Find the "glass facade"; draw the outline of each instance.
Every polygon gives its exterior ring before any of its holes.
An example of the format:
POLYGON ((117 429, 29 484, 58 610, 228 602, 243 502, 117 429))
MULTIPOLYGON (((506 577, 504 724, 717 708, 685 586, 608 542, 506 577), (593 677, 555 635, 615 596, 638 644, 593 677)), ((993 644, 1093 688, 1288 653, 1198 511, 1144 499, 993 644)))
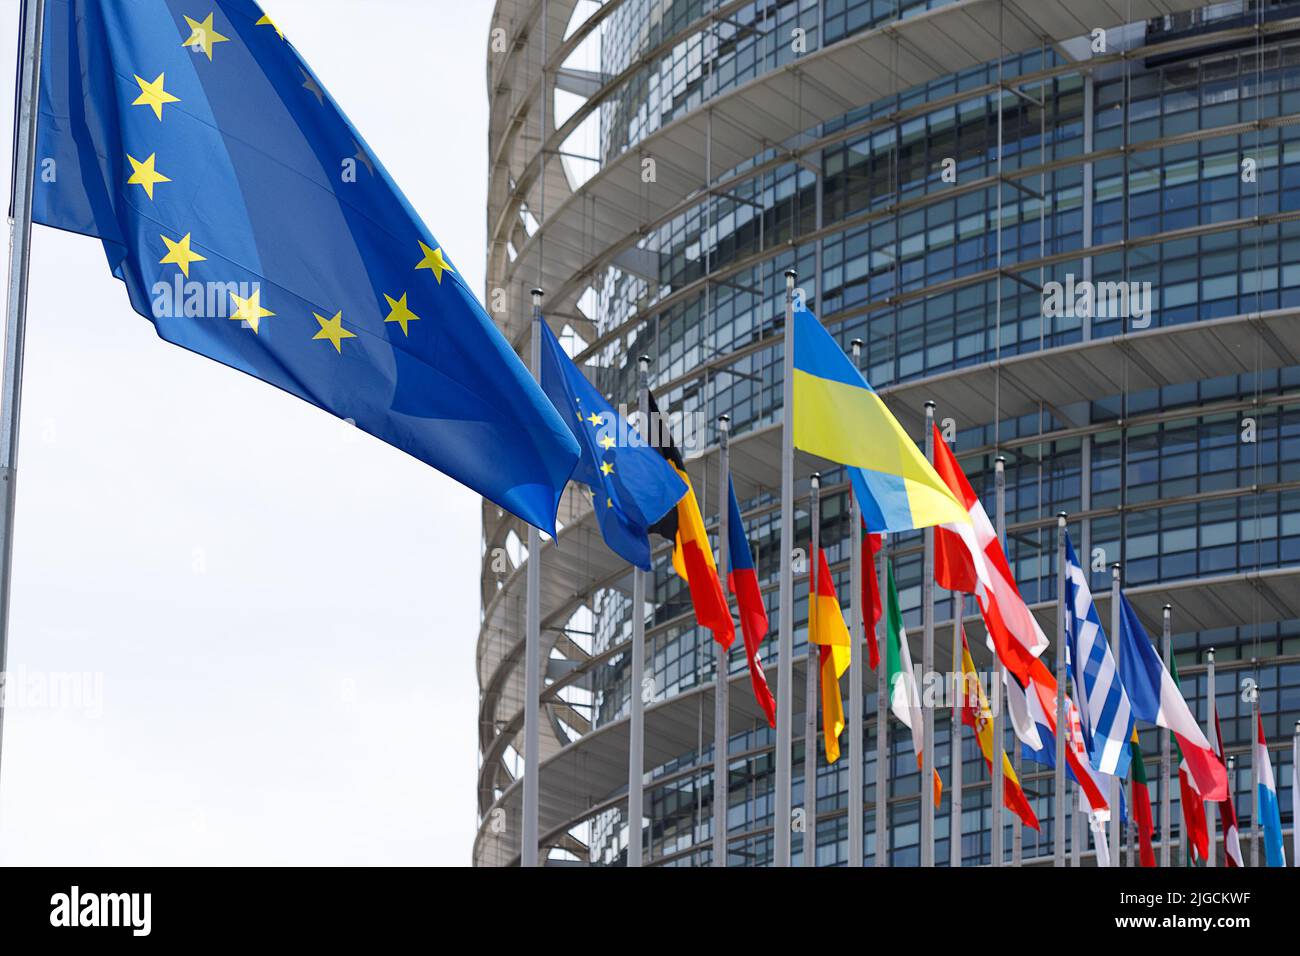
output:
MULTIPOLYGON (((1002 361, 1205 321, 1239 322, 1300 304, 1300 40, 1283 31, 1225 44, 1222 31, 1300 16, 1300 1, 1222 4, 1107 34, 1139 54, 1094 64, 1058 42, 935 79, 792 134, 800 155, 775 147, 732 170, 712 170, 725 189, 702 191, 684 213, 644 229, 637 247, 654 270, 606 267, 592 276, 591 342, 575 349, 590 378, 617 403, 635 395, 636 355, 650 355, 659 406, 711 424, 725 411, 737 437, 780 421, 784 271, 795 267, 810 305, 842 345, 863 340, 863 371, 878 390, 1002 361), (1145 308, 1119 315, 1046 309, 1047 284, 1069 278, 1150 291, 1145 308)), ((1006 456, 1007 558, 1030 605, 1056 600, 1055 513, 1066 510, 1081 553, 1093 555, 1093 590, 1109 589, 1109 562, 1122 561, 1126 588, 1250 578, 1300 565, 1300 365, 1262 331, 1254 353, 1160 388, 1123 388, 959 429, 952 442, 973 485, 992 513, 994 458, 1006 456)), ((893 0, 793 0, 738 4, 712 0, 628 0, 607 18, 599 34, 603 74, 624 79, 598 106, 601 160, 653 145, 664 126, 755 78, 888 22, 947 5, 893 0)), ((1290 605, 1260 599, 1247 619, 1210 630, 1190 630, 1175 617, 1174 645, 1186 695, 1203 720, 1206 650, 1217 648, 1219 710, 1228 752, 1238 754, 1237 811, 1249 822, 1249 730, 1238 681, 1256 679, 1273 759, 1289 828, 1292 729, 1300 715, 1300 623, 1290 605)), ((700 699, 701 744, 646 777, 646 859, 667 865, 707 864, 712 855, 712 704, 700 699)), ((663 555, 650 584, 646 672, 657 704, 713 683, 717 659, 710 633, 695 626, 688 592, 663 555)), ((589 729, 566 731, 571 742, 626 715, 629 704, 630 577, 592 592, 589 681, 559 696, 590 718, 589 729)), ((763 725, 732 728, 728 818, 731 865, 761 865, 772 860, 773 734, 763 725)), ((894 730, 889 777, 891 864, 918 863, 919 776, 909 742, 894 730)), ((775 656, 779 525, 776 488, 740 502, 773 626, 766 658, 775 656)), ((969 732, 963 732, 963 862, 974 866, 991 860, 989 778, 969 732)), ((847 768, 818 763, 818 864, 842 864, 847 857, 847 768)), ((820 533, 847 609, 849 520, 844 473, 825 471, 820 533)), ((628 832, 622 809, 612 805, 574 823, 575 859, 613 865, 625 858, 628 832)), ((893 535, 890 542, 907 627, 920 627, 921 535, 893 535)), ((1025 859, 1052 854, 1052 780, 1027 763, 1025 786, 1043 829, 1023 832, 1025 859)), ((866 862, 874 863, 874 700, 866 700, 866 862)), ((1158 832, 1179 828, 1177 785, 1171 821, 1160 820, 1157 734, 1143 730, 1158 832)), ((936 713, 936 765, 946 767, 952 738, 946 711, 936 713)), ((936 822, 936 860, 948 861, 949 797, 936 822)), ((805 653, 806 596, 796 586, 796 655, 805 653)), ((794 806, 803 803, 801 744, 796 740, 794 806)), ((795 539, 809 540, 809 515, 800 504, 795 539)), ((938 589, 935 614, 948 619, 952 600, 938 589)), ((745 671, 743 651, 735 647, 730 672, 745 671)))

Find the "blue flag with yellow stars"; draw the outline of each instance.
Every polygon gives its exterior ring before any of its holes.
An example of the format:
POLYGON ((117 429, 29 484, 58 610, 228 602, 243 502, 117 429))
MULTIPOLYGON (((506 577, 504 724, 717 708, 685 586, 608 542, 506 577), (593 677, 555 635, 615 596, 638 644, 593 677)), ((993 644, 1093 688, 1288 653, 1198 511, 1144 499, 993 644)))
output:
POLYGON ((543 530, 552 531, 559 500, 579 454, 571 433, 458 273, 453 263, 278 26, 251 0, 48 0, 45 16, 34 212, 36 222, 99 238, 136 311, 152 320, 161 338, 259 378, 336 415, 436 468, 543 530))
POLYGON ((651 570, 648 532, 687 492, 687 486, 660 453, 645 442, 635 428, 619 415, 587 380, 565 352, 545 321, 539 321, 542 337, 541 387, 564 417, 582 451, 572 479, 589 487, 592 503, 605 543, 617 554, 642 570, 651 570))

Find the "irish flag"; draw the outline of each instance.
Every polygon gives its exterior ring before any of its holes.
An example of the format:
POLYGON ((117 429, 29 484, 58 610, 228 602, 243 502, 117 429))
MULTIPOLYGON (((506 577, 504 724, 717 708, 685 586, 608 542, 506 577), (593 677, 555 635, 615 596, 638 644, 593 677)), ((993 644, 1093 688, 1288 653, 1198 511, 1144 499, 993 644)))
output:
MULTIPOLYGON (((924 747, 924 727, 920 698, 906 633, 904 628, 891 564, 889 564, 887 578, 886 638, 888 681, 890 708, 897 719, 910 729, 918 767, 922 766, 924 747)), ((934 800, 936 807, 940 804, 942 786, 941 779, 936 769, 934 775, 934 800)))

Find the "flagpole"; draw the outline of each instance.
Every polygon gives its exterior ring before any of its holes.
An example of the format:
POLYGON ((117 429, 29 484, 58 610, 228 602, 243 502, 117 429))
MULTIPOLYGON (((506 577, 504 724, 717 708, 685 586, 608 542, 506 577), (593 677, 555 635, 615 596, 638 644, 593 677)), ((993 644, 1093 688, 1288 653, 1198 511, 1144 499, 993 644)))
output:
MULTIPOLYGON (((1071 843, 1071 867, 1083 867, 1083 856, 1087 849, 1087 834, 1088 830, 1082 806, 1085 799, 1081 786, 1077 783, 1073 786, 1074 802, 1071 808, 1072 838, 1071 843)), ((1101 862, 1098 856, 1098 864, 1101 862)))
POLYGON ((779 590, 778 676, 777 697, 774 814, 774 865, 788 867, 791 862, 791 812, 793 668, 793 591, 794 509, 793 470, 794 466, 793 421, 794 336, 793 323, 793 306, 796 270, 786 270, 785 335, 783 366, 783 402, 779 590))
MULTIPOLYGON (((1110 813, 1109 818, 1109 848, 1111 852, 1111 865, 1119 868, 1122 864, 1121 831, 1121 790, 1120 777, 1111 774, 1109 790, 1110 813)), ((1121 565, 1117 562, 1112 565, 1111 604, 1111 620, 1110 647, 1113 660, 1117 663, 1120 655, 1119 636, 1121 613, 1120 603, 1121 565)))
POLYGON ((887 720, 888 680, 888 659, 887 650, 881 633, 888 625, 883 609, 885 590, 887 586, 888 560, 885 544, 886 536, 883 532, 878 560, 877 582, 881 597, 882 611, 880 625, 876 631, 877 645, 879 651, 876 672, 876 769, 875 804, 875 867, 887 867, 889 862, 889 821, 888 798, 889 729, 887 720))
MULTIPOLYGON (((633 573, 632 623, 629 736, 628 791, 628 867, 642 866, 643 846, 644 710, 643 690, 645 655, 645 601, 647 572, 634 566, 633 573)), ((638 419, 643 440, 654 432, 648 428, 649 412, 649 356, 642 355, 638 362, 638 419)))
MULTIPOLYGON (((14 522, 16 510, 16 472, 26 324, 28 305, 32 215, 32 192, 35 180, 40 70, 43 35, 44 0, 29 0, 24 4, 23 43, 20 67, 21 91, 13 165, 14 190, 10 232, 10 254, 3 364, 3 389, 0 393, 0 588, 0 673, 7 672, 7 650, 10 612, 14 522)), ((0 747, 3 740, 4 696, 0 693, 0 747)))
MULTIPOLYGON (((996 520, 995 530, 1005 555, 1007 548, 1005 502, 1005 456, 999 454, 995 460, 996 520)), ((1012 817, 1012 867, 1021 867, 1023 859, 1023 831, 1019 815, 1012 817)), ((1013 736, 1012 767, 1020 786, 1024 788, 1022 769, 1022 750, 1019 739, 1013 736)), ((1003 700, 1004 690, 1003 684, 1007 678, 1007 668, 995 659, 999 681, 999 699, 1003 700)))
MULTIPOLYGON (((1228 797, 1235 802, 1235 793, 1236 781, 1235 756, 1227 756, 1226 765, 1228 780, 1228 797)), ((1225 867, 1228 857, 1227 834, 1225 830, 1225 867)), ((1300 737, 1300 720, 1297 724, 1298 739, 1300 737)), ((1221 750, 1227 750, 1221 739, 1220 746, 1221 750)), ((1238 821, 1238 838, 1240 839, 1239 819, 1238 821)), ((1298 835, 1296 840, 1300 842, 1300 835, 1298 835)), ((1296 756, 1300 756, 1299 750, 1296 756)), ((1296 832, 1300 834, 1300 828, 1296 832)))
MULTIPOLYGON (((1161 867, 1168 867, 1170 863, 1170 855, 1173 838, 1173 830, 1171 816, 1171 741, 1169 732, 1161 733, 1160 769, 1161 779, 1161 817, 1162 837, 1159 862, 1161 867)), ((1172 605, 1166 604, 1163 609, 1162 645, 1161 652, 1166 671, 1171 665, 1171 621, 1172 605)))
MULTIPOLYGON (((1004 769, 1001 757, 1004 736, 1002 708, 1003 688, 1001 677, 1002 666, 995 653, 993 661, 990 701, 993 716, 992 735, 993 744, 991 760, 992 776, 990 797, 991 823, 991 866, 1003 867, 1005 855, 1004 842, 1005 838, 1002 811, 1005 803, 1004 780, 1004 769)), ((999 455, 995 462, 995 530, 1000 542, 1005 550, 1005 459, 999 455)))
POLYGON ((814 867, 816 862, 817 772, 817 738, 819 647, 812 642, 820 561, 820 474, 814 473, 810 480, 810 505, 811 551, 809 558, 809 588, 808 636, 806 658, 804 744, 804 774, 803 867, 814 867))
POLYGON ((1293 811, 1293 850, 1292 867, 1300 867, 1300 720, 1297 720, 1293 736, 1293 761, 1292 765, 1293 781, 1292 789, 1293 811))
MULTIPOLYGON (((540 688, 540 599, 541 545, 539 529, 530 525, 527 534, 527 553, 525 627, 525 691, 523 811, 521 857, 521 866, 530 868, 539 866, 540 688)), ((539 383, 541 376, 541 330, 543 289, 536 288, 531 291, 532 313, 530 360, 534 377, 539 383)))
POLYGON ((1252 658, 1251 665, 1256 684, 1251 703, 1250 739, 1252 743, 1251 750, 1251 787, 1253 804, 1251 834, 1251 867, 1259 867, 1260 830, 1260 821, 1262 810, 1259 792, 1259 763, 1257 757, 1259 727, 1258 678, 1257 659, 1252 658))
MULTIPOLYGON (((724 868, 727 864, 729 745, 729 648, 717 646, 717 666, 715 681, 713 830, 712 866, 724 868)), ((730 480, 729 469, 729 435, 730 417, 724 413, 718 417, 719 451, 719 530, 718 567, 720 576, 725 582, 729 563, 730 480)))
MULTIPOLYGON (((862 712, 865 699, 863 677, 865 669, 863 665, 865 608, 861 599, 863 583, 862 547, 863 543, 861 506, 856 494, 849 490, 851 535, 850 547, 851 639, 849 674, 849 691, 846 714, 849 731, 849 774, 848 827, 849 847, 847 866, 862 867, 864 854, 864 716, 862 712)), ((855 337, 850 346, 855 367, 859 366, 863 341, 855 337)))
POLYGON ((963 765, 962 760, 963 741, 961 715, 961 708, 967 688, 965 683, 962 656, 962 619, 964 615, 964 592, 953 592, 954 609, 953 613, 951 679, 953 698, 950 713, 951 792, 950 805, 950 868, 960 868, 962 864, 963 765))
POLYGON ((1066 793, 1065 778, 1065 662, 1066 623, 1065 606, 1066 580, 1065 570, 1066 560, 1065 554, 1066 512, 1059 512, 1057 524, 1058 535, 1057 546, 1057 621, 1056 675, 1057 681, 1054 785, 1055 817, 1054 867, 1065 867, 1065 830, 1069 799, 1066 793))
MULTIPOLYGON (((921 866, 933 867, 935 863, 934 750, 934 713, 933 702, 927 702, 922 692, 923 740, 921 795, 921 866)), ((924 548, 922 583, 923 639, 922 664, 922 680, 917 687, 921 692, 934 668, 934 608, 935 592, 934 569, 934 527, 925 527, 923 534, 924 548)), ((935 414, 935 402, 925 401, 925 453, 927 461, 934 463, 934 443, 933 430, 935 414)))
MULTIPOLYGON (((1214 712, 1216 689, 1216 676, 1215 651, 1212 646, 1207 653, 1207 698, 1208 704, 1206 722, 1206 737, 1213 742, 1217 737, 1214 725, 1214 712)), ((1207 800, 1204 801, 1208 839, 1208 849, 1209 853, 1206 867, 1217 867, 1217 803, 1207 800)))

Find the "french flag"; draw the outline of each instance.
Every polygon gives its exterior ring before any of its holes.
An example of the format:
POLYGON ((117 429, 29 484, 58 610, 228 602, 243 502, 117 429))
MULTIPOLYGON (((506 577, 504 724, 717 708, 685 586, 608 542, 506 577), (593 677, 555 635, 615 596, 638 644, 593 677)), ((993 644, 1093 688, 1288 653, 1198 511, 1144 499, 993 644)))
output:
POLYGON ((1170 674, 1160 659, 1127 598, 1121 593, 1119 674, 1134 713, 1138 719, 1169 729, 1174 733, 1196 790, 1204 801, 1224 802, 1228 797, 1226 768, 1215 752, 1170 674))
POLYGON ((764 712, 771 727, 776 727, 775 712, 776 704, 768 685, 761 661, 760 647, 769 630, 769 621, 758 581, 748 540, 744 528, 734 486, 729 476, 728 590, 737 597, 747 661, 756 700, 764 712))
POLYGON ((1219 758, 1170 675, 1127 598, 1121 593, 1119 597, 1119 678, 1128 692, 1128 699, 1137 718, 1173 731, 1201 799, 1223 803, 1227 798, 1227 769, 1219 758))
POLYGON ((1263 827, 1267 867, 1285 867, 1286 863, 1277 790, 1261 719, 1257 714, 1257 734, 1253 757, 1258 768, 1258 799, 1263 827))

